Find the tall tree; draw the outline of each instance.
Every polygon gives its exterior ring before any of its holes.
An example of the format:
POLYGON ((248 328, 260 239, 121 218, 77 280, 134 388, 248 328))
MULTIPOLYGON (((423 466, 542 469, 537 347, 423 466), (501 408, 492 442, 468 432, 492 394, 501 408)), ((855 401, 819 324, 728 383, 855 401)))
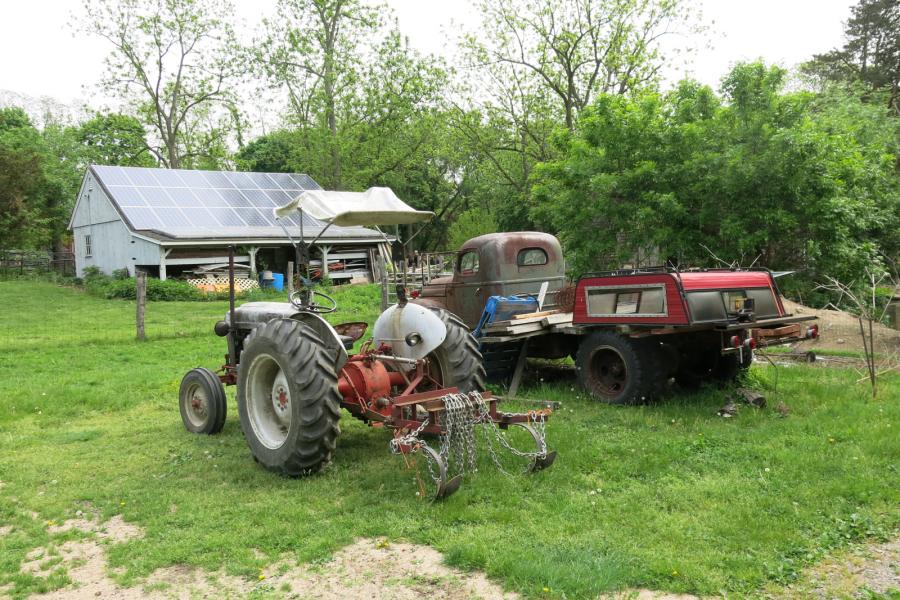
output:
POLYGON ((859 82, 871 93, 881 93, 886 96, 888 105, 895 115, 900 115, 900 3, 896 0, 861 0, 851 11, 851 16, 845 26, 845 43, 843 47, 815 57, 803 66, 804 71, 831 81, 850 83, 859 82))
MULTIPOLYGON (((475 4, 482 16, 483 32, 467 37, 466 44, 484 66, 510 75, 520 72, 533 77, 554 95, 561 109, 566 127, 573 130, 578 112, 589 104, 596 93, 625 93, 655 80, 662 65, 658 45, 659 39, 687 20, 687 6, 679 0, 572 0, 568 2, 511 0, 480 0, 475 4)), ((518 88, 522 87, 521 81, 515 76, 501 80, 518 88)))
POLYGON ((106 114, 97 113, 94 117, 78 126, 75 131, 75 137, 82 149, 82 160, 85 165, 96 164, 126 166, 157 166, 157 162, 148 148, 146 132, 140 121, 134 116, 114 113, 106 114))
POLYGON ((147 146, 161 164, 171 168, 188 167, 199 157, 209 153, 210 144, 198 145, 189 143, 189 132, 200 127, 217 138, 211 146, 221 145, 222 132, 203 126, 210 112, 222 108, 228 114, 235 101, 231 86, 242 70, 242 64, 234 58, 235 41, 232 29, 222 17, 233 12, 229 0, 85 0, 85 16, 79 24, 80 29, 103 38, 113 47, 106 61, 107 69, 103 84, 106 89, 132 107, 155 136, 147 146))
POLYGON ((289 100, 292 120, 300 126, 319 129, 326 134, 328 160, 324 183, 331 187, 340 187, 342 183, 342 160, 339 136, 339 112, 345 112, 353 103, 354 87, 359 82, 362 63, 359 46, 373 37, 382 25, 378 9, 359 0, 279 0, 277 6, 278 19, 266 19, 267 36, 259 44, 259 58, 265 73, 276 87, 285 89, 289 100))
POLYGON ((660 38, 676 30, 696 28, 683 0, 575 0, 568 2, 512 0, 478 0, 475 5, 483 16, 481 28, 465 37, 462 43, 468 58, 467 76, 474 79, 470 89, 484 100, 460 109, 466 117, 456 122, 471 144, 483 152, 491 172, 496 176, 496 188, 507 191, 499 204, 498 220, 503 227, 526 228, 538 226, 529 215, 531 180, 534 164, 554 158, 551 133, 559 124, 574 131, 579 113, 601 93, 623 94, 655 82, 663 62, 659 48, 660 38), (472 119, 480 119, 480 126, 472 119))
MULTIPOLYGON (((238 156, 239 165, 254 169, 303 171, 328 189, 364 189, 371 186, 388 185, 411 204, 449 218, 463 203, 462 181, 468 154, 458 140, 451 142, 443 100, 448 84, 447 69, 436 59, 418 54, 400 34, 386 7, 357 0, 279 0, 279 18, 266 21, 266 36, 257 45, 256 55, 268 85, 288 98, 284 129, 252 142, 238 156)), ((416 239, 423 246, 435 245, 445 232, 445 225, 438 221, 416 239)))
POLYGON ((51 158, 43 138, 22 109, 14 107, 0 109, 0 232, 0 249, 25 249, 46 247, 52 243, 50 230, 52 225, 47 213, 48 200, 55 201, 54 195, 58 192, 48 180, 46 171, 51 158))
POLYGON ((593 106, 586 109, 576 132, 561 138, 563 157, 539 167, 535 192, 537 217, 558 228, 576 271, 619 266, 648 245, 656 246, 661 257, 677 256, 691 265, 709 265, 708 247, 718 256, 780 269, 800 270, 799 277, 811 282, 825 274, 851 280, 881 252, 891 254, 897 252, 898 182, 892 164, 898 154, 898 124, 880 108, 844 94, 823 98, 807 92, 783 93, 785 71, 758 63, 738 64, 723 80, 723 98, 693 82, 684 82, 669 95, 647 92, 631 97, 601 95, 593 106))

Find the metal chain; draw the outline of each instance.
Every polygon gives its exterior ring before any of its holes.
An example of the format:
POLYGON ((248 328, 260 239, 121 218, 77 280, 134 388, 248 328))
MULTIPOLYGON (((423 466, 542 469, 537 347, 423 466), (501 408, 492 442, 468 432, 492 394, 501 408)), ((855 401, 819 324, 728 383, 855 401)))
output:
MULTIPOLYGON (((410 432, 403 436, 393 438, 390 442, 390 451, 394 454, 403 454, 401 447, 403 445, 415 447, 422 446, 427 446, 426 442, 418 437, 428 424, 429 420, 425 419, 416 430, 410 432)), ((426 458, 426 463, 430 476, 436 485, 440 485, 441 481, 440 474, 435 472, 435 467, 430 459, 426 458)))
MULTIPOLYGON (((477 473, 475 425, 481 425, 483 435, 491 460, 499 471, 507 475, 511 475, 502 465, 497 452, 504 450, 515 456, 532 460, 543 459, 548 455, 545 432, 546 420, 544 411, 534 411, 529 423, 537 438, 537 451, 521 451, 511 445, 491 416, 488 404, 479 392, 466 393, 448 394, 442 397, 444 408, 441 419, 444 432, 440 437, 440 450, 439 455, 446 465, 448 477, 452 477, 454 471, 477 473)), ((391 440, 390 449, 393 454, 402 454, 401 446, 421 447, 429 445, 418 437, 430 422, 427 418, 415 430, 391 440)), ((440 475, 436 474, 431 460, 426 460, 429 473, 436 484, 440 485, 440 475)))
POLYGON ((545 430, 546 422, 544 411, 536 411, 530 424, 536 435, 537 451, 521 451, 510 444, 490 415, 488 404, 478 391, 468 394, 449 394, 443 397, 445 408, 445 433, 442 437, 441 457, 449 464, 451 452, 458 468, 472 472, 477 472, 476 454, 475 425, 482 425, 482 433, 492 461, 498 470, 505 474, 510 475, 503 467, 497 451, 503 449, 516 456, 533 460, 545 458, 547 453, 545 430))

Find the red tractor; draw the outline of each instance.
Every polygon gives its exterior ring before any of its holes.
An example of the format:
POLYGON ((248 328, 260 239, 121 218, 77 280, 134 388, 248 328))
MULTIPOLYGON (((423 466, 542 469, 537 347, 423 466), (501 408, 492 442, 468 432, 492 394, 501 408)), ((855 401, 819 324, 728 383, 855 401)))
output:
MULTIPOLYGON (((421 494, 443 499, 460 487, 462 470, 474 470, 473 427, 485 427, 495 463, 498 449, 506 449, 522 459, 527 470, 539 470, 551 466, 557 453, 548 450, 542 430, 550 410, 513 414, 498 411, 496 398, 484 390, 484 372, 478 345, 462 321, 450 312, 407 303, 404 289, 398 289, 398 303, 382 313, 374 325, 373 336, 356 354, 347 354, 368 329, 366 323, 352 322, 333 326, 321 316, 337 310, 334 299, 305 285, 286 302, 250 302, 234 307, 233 264, 230 260, 230 311, 213 329, 229 341, 226 362, 218 374, 204 368, 193 369, 183 379, 179 393, 181 414, 185 427, 193 433, 215 434, 222 430, 227 406, 223 385, 237 385, 237 403, 242 430, 255 460, 271 471, 294 477, 317 473, 330 463, 337 444, 341 408, 372 426, 392 429, 391 451, 406 456, 418 453, 426 459, 427 471, 417 475, 421 494), (509 428, 521 431, 533 448, 521 450, 521 437, 509 437, 509 428), (440 445, 433 449, 425 437, 438 436, 440 445)), ((309 191, 274 212, 278 219, 299 210, 325 223, 318 235, 332 225, 410 224, 430 219, 434 214, 413 210, 386 188, 375 188, 364 193, 309 191)), ((300 228, 300 242, 295 244, 298 265, 308 265, 308 246, 300 228)))

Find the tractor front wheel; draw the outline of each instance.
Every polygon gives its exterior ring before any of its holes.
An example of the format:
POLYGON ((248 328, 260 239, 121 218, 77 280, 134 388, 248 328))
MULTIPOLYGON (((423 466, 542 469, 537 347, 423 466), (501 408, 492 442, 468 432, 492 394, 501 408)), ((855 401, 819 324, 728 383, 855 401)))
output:
POLYGON ((210 370, 205 368, 195 368, 188 372, 182 380, 179 391, 179 399, 180 411, 184 426, 189 432, 201 434, 216 434, 222 430, 225 421, 227 404, 224 388, 218 376, 210 370))
POLYGON ((292 477, 308 475, 318 472, 331 461, 340 431, 338 423, 340 402, 333 356, 319 336, 307 325, 292 319, 274 319, 254 329, 246 339, 240 362, 237 386, 238 407, 242 429, 255 459, 267 469, 292 477))

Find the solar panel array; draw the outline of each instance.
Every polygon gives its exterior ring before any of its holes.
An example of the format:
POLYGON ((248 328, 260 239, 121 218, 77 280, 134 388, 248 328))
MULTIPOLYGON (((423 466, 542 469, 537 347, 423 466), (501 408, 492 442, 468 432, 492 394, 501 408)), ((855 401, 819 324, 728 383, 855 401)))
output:
MULTIPOLYGON (((293 174, 209 171, 106 166, 93 166, 94 171, 116 204, 135 230, 151 230, 178 238, 249 236, 284 237, 283 231, 274 218, 272 209, 285 204, 306 190, 323 189, 306 174, 293 174)), ((302 215, 305 233, 315 235, 325 224, 307 215, 302 215)), ((299 234, 300 215, 296 214, 281 220, 294 236, 299 234)), ((328 234, 338 237, 360 232, 361 228, 343 228, 331 227, 328 234)))

